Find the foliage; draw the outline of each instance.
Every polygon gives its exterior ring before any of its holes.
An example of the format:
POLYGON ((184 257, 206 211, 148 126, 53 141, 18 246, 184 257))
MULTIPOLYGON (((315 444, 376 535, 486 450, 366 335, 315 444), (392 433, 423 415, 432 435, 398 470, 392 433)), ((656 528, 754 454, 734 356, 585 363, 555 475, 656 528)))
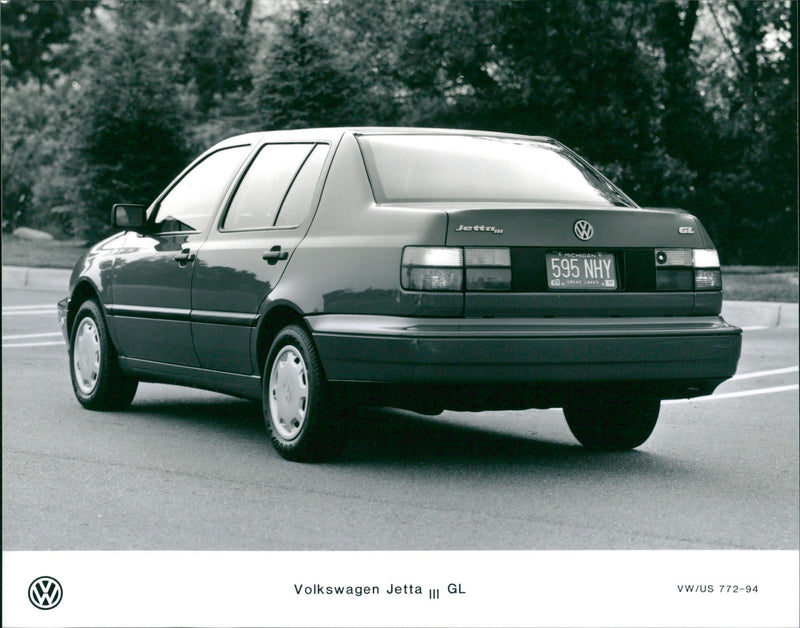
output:
MULTIPOLYGON (((710 16, 710 27, 716 31, 718 57, 727 58, 727 63, 705 59, 698 63, 697 74, 705 71, 725 87, 711 90, 712 98, 706 101, 714 120, 715 135, 710 140, 716 162, 704 173, 701 193, 697 196, 705 211, 697 212, 707 223, 728 259, 753 263, 768 263, 773 260, 797 261, 797 39, 797 3, 782 1, 747 2, 734 1, 725 3, 708 3, 705 8, 710 16), (725 80, 718 74, 723 69, 725 80)), ((709 38, 699 40, 708 45, 709 38)))
POLYGON ((3 5, 3 223, 44 226, 66 233, 81 231, 96 237, 105 232, 111 202, 148 201, 200 149, 226 136, 251 130, 338 125, 410 125, 476 128, 553 136, 586 156, 644 206, 682 206, 697 214, 708 227, 726 263, 797 263, 797 3, 789 0, 663 0, 655 4, 617 0, 539 0, 532 2, 465 0, 298 0, 277 3, 254 0, 176 0, 169 2, 11 0, 3 5))
POLYGON ((187 112, 177 78, 180 71, 174 52, 180 45, 178 32, 170 25, 169 17, 157 9, 168 6, 163 4, 123 3, 117 7, 114 28, 105 28, 100 22, 78 42, 82 57, 94 61, 85 65, 77 78, 82 97, 76 106, 74 127, 71 137, 77 158, 76 173, 84 183, 80 191, 85 221, 84 230, 89 236, 98 237, 107 233, 111 204, 122 201, 149 203, 188 161, 185 122, 187 112))
POLYGON ((66 109, 62 106, 70 97, 70 86, 66 84, 41 85, 33 79, 10 86, 4 77, 2 88, 2 206, 4 231, 27 225, 45 228, 57 235, 72 234, 72 222, 68 196, 75 184, 65 173, 63 167, 68 155, 63 143, 63 130, 65 126, 66 109))
MULTIPOLYGON (((187 38, 182 52, 180 80, 195 85, 197 96, 197 110, 202 115, 209 115, 225 99, 241 94, 250 87, 249 61, 255 47, 248 37, 247 32, 252 6, 252 0, 245 1, 237 11, 228 5, 206 0, 206 4, 196 17, 188 22, 187 38)), ((192 5, 186 5, 186 18, 193 17, 192 5)))
POLYGON ((312 10, 309 6, 301 6, 276 20, 276 35, 263 58, 254 67, 256 77, 253 85, 254 119, 260 122, 262 128, 281 129, 349 124, 357 123, 355 119, 348 119, 347 103, 351 90, 348 74, 338 66, 334 57, 323 38, 318 38, 311 18, 312 10))
POLYGON ((11 83, 22 82, 32 79, 42 82, 55 69, 68 65, 69 55, 65 53, 64 46, 68 41, 72 32, 96 7, 98 0, 50 0, 46 2, 34 0, 8 0, 0 5, 0 16, 2 20, 2 40, 3 74, 11 83))

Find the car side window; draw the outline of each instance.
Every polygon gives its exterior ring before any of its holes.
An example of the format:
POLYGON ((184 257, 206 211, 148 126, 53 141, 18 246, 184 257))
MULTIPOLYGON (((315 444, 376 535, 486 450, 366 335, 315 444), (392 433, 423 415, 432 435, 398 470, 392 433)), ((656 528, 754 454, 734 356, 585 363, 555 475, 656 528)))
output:
POLYGON ((291 185, 308 156, 314 148, 314 144, 271 144, 263 147, 250 165, 235 193, 223 223, 222 228, 228 230, 261 229, 274 226, 277 215, 291 185))
POLYGON ((194 166, 167 194, 159 203, 154 224, 155 231, 162 233, 181 231, 202 231, 206 229, 218 206, 227 184, 236 169, 250 150, 251 146, 238 146, 219 150, 213 153, 194 166))
POLYGON ((300 225, 305 219, 309 212, 318 181, 328 154, 328 145, 318 143, 309 155, 297 176, 282 205, 274 226, 283 227, 300 225))

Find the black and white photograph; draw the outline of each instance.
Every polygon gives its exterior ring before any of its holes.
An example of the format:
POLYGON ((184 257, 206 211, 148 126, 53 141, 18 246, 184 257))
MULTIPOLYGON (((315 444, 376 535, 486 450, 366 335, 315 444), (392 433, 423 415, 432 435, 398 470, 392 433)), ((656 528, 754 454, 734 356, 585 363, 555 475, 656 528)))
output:
POLYGON ((3 626, 799 626, 800 620, 800 433, 798 317, 798 3, 794 0, 0 0, 2 183, 2 478, 3 626))

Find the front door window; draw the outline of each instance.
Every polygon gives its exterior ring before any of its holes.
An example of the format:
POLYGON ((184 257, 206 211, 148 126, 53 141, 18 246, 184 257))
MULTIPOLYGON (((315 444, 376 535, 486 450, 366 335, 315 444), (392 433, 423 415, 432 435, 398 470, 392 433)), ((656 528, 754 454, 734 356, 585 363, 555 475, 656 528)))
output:
POLYGON ((154 223, 155 230, 159 233, 192 231, 199 232, 205 231, 218 207, 227 185, 235 170, 249 150, 250 146, 239 146, 223 149, 212 153, 192 168, 160 201, 154 223))

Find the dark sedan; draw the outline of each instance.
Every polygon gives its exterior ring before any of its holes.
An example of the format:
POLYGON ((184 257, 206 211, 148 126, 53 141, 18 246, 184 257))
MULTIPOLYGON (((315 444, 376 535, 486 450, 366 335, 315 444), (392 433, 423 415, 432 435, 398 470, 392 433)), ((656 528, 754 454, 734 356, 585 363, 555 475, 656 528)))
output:
POLYGON ((269 132, 233 137, 213 147, 188 166, 150 206, 115 205, 112 220, 120 232, 94 246, 74 267, 69 296, 60 303, 60 318, 69 349, 73 387, 79 403, 92 410, 119 409, 131 404, 139 382, 163 382, 203 388, 263 401, 264 418, 277 451, 287 459, 310 460, 333 456, 344 444, 355 404, 392 405, 421 412, 562 407, 575 438, 591 449, 621 450, 640 446, 654 430, 662 400, 707 395, 736 371, 742 332, 721 319, 722 283, 718 253, 698 219, 682 210, 644 210, 580 157, 553 139, 506 134, 428 129, 356 128, 269 132))

